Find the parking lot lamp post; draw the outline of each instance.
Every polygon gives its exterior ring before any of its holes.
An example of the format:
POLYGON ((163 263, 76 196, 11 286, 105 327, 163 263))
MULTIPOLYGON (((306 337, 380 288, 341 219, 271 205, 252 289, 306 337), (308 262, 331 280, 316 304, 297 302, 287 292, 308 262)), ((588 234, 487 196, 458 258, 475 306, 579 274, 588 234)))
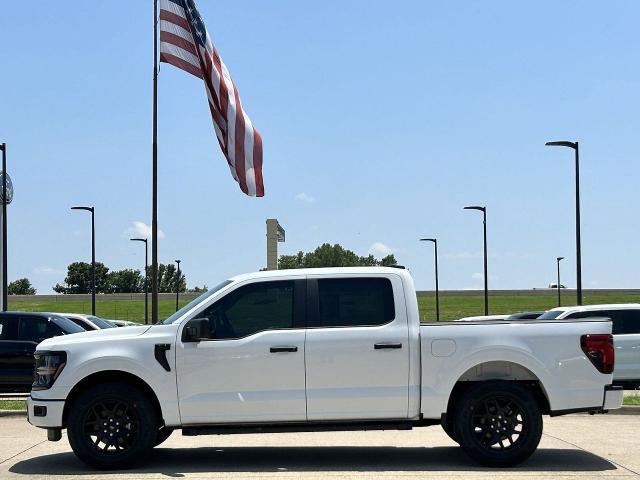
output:
POLYGON ((484 254, 484 315, 489 315, 488 300, 488 271, 487 248, 487 230, 486 217, 487 219, 486 207, 482 206, 467 206, 463 209, 472 210, 477 210, 483 212, 483 232, 484 254))
POLYGON ((85 206, 75 206, 70 208, 73 210, 85 210, 91 212, 92 236, 92 252, 91 275, 91 282, 92 304, 92 315, 96 316, 96 309, 95 296, 96 292, 95 275, 95 209, 92 205, 91 207, 85 206))
POLYGON ((131 238, 130 241, 135 241, 144 242, 145 246, 145 303, 144 308, 145 324, 148 324, 148 238, 131 238))
POLYGON ((2 183, 2 260, 2 310, 5 311, 8 309, 8 277, 7 273, 8 269, 7 264, 7 205, 8 200, 7 183, 6 147, 6 143, 0 143, 0 149, 2 152, 2 172, 3 176, 2 183))
POLYGON ((175 261, 177 265, 176 287, 176 312, 179 308, 179 294, 181 281, 180 280, 180 265, 181 261, 180 259, 176 259, 175 261))
POLYGON ((435 289, 436 311, 436 321, 440 321, 439 297, 439 289, 438 266, 438 252, 437 239, 433 238, 423 238, 419 241, 426 241, 434 243, 435 263, 435 289))
POLYGON ((581 266, 581 243, 580 220, 580 185, 579 162, 579 142, 561 141, 552 141, 550 142, 546 142, 545 146, 559 146, 571 148, 575 151, 575 200, 576 244, 576 277, 577 285, 576 289, 577 297, 577 305, 583 305, 581 266))
POLYGON ((561 297, 560 268, 560 262, 565 258, 563 257, 557 257, 557 287, 558 307, 562 306, 561 305, 561 297))

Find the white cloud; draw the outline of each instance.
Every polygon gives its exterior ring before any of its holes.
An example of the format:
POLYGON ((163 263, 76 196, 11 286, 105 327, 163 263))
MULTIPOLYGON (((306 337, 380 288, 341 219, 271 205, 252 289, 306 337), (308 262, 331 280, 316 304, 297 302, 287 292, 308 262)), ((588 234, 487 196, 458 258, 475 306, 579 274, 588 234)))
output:
MULTIPOLYGON (((471 274, 471 278, 475 280, 484 280, 484 276, 483 273, 478 272, 471 274)), ((489 274, 489 280, 496 280, 499 278, 498 276, 489 274)))
POLYGON ((295 199, 306 203, 311 203, 315 202, 316 198, 304 192, 302 192, 295 195, 295 199))
MULTIPOLYGON (((131 226, 126 229, 123 236, 132 237, 151 238, 151 226, 139 221, 133 221, 131 226)), ((158 229, 158 239, 164 239, 165 235, 162 230, 158 229)))
POLYGON ((368 254, 373 255, 377 257, 383 257, 394 253, 396 251, 389 246, 381 242, 375 242, 369 247, 368 254))
POLYGON ((42 275, 56 275, 65 274, 64 270, 56 269, 46 265, 44 266, 40 266, 34 267, 33 271, 35 274, 42 275))

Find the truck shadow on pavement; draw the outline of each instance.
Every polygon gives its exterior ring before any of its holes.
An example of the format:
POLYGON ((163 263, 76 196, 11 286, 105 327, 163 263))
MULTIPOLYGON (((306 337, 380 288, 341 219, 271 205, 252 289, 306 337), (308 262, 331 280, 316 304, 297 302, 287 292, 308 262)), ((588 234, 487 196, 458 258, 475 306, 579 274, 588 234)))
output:
MULTIPOLYGON (((431 448, 415 447, 244 447, 158 448, 153 451, 148 461, 135 470, 136 474, 146 473, 159 473, 171 476, 179 476, 183 473, 202 472, 255 472, 370 471, 492 471, 474 463, 457 447, 435 447, 431 448)), ((538 449, 531 458, 513 469, 519 471, 576 471, 587 472, 615 470, 616 466, 605 459, 589 452, 575 449, 551 449, 538 449)), ((76 458, 72 452, 40 456, 17 462, 9 469, 12 473, 30 475, 66 475, 97 474, 94 470, 89 469, 76 458)))

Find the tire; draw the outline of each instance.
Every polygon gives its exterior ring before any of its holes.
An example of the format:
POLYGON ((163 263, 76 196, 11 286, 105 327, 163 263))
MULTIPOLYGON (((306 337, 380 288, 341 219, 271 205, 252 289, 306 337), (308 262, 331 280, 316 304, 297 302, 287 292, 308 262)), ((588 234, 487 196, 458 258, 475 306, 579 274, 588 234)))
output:
POLYGON ((127 384, 119 383, 107 383, 93 386, 82 392, 73 402, 69 409, 67 432, 70 445, 77 457, 86 464, 97 469, 108 469, 113 470, 127 468, 145 459, 153 447, 159 430, 159 421, 150 400, 138 389, 127 384))
POLYGON ((454 424, 451 418, 455 416, 452 414, 444 414, 441 418, 441 426, 444 431, 449 437, 452 440, 457 443, 459 443, 455 434, 454 428, 454 424))
POLYGON ((156 447, 160 445, 170 437, 173 432, 174 428, 165 427, 163 426, 157 431, 156 438, 154 442, 154 447, 156 447))
POLYGON ((543 425, 541 410, 533 394, 517 383, 510 381, 487 381, 476 383, 465 391, 454 414, 454 433, 464 451, 473 459, 484 466, 497 467, 508 467, 516 465, 527 459, 536 449, 541 438, 543 425))

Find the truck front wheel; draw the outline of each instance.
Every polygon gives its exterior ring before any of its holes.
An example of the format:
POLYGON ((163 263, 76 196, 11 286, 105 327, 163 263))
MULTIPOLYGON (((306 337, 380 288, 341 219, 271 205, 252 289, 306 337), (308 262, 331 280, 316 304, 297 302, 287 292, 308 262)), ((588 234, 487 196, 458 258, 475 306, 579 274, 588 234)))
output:
POLYGON ((109 383, 93 386, 80 393, 70 406, 67 429, 69 442, 73 451, 83 462, 92 467, 100 469, 119 469, 126 468, 145 458, 156 442, 159 425, 157 417, 151 403, 143 393, 134 387, 121 383, 109 383))
POLYGON ((456 438, 463 449, 469 456, 482 465, 496 467, 507 467, 515 465, 527 459, 536 449, 541 438, 543 422, 540 408, 533 395, 523 386, 511 381, 487 381, 477 383, 466 390, 455 411, 454 430, 456 438))

